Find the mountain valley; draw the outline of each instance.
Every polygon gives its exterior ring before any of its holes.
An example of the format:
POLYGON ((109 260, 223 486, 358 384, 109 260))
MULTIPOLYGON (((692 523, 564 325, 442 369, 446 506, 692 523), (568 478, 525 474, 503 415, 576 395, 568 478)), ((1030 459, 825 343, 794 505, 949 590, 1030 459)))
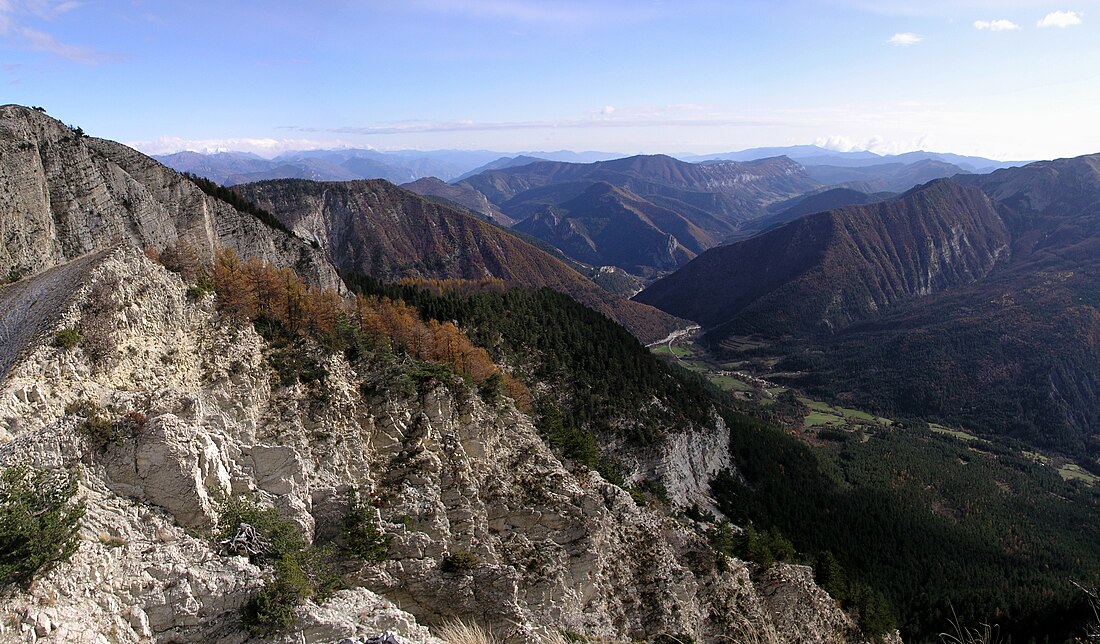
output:
POLYGON ((455 628, 482 628, 482 642, 935 642, 949 625, 996 621, 1012 641, 1072 640, 1093 626, 1087 588, 1100 588, 1098 423, 1097 209, 1100 205, 1100 156, 1081 157, 980 173, 982 160, 917 158, 858 166, 807 164, 786 157, 689 163, 662 155, 566 161, 481 153, 434 158, 403 155, 407 175, 363 179, 394 156, 325 151, 284 156, 299 176, 286 177, 246 155, 175 155, 183 175, 124 145, 84 134, 34 108, 0 107, 0 341, 0 641, 463 642, 455 628))

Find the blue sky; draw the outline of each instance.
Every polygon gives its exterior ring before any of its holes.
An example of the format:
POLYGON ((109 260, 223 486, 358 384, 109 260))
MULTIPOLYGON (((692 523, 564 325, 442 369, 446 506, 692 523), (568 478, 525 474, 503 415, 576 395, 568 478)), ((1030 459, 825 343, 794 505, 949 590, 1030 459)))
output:
POLYGON ((388 149, 599 150, 619 152, 720 152, 758 146, 820 143, 839 149, 870 149, 883 153, 925 149, 1012 159, 1039 159, 1100 151, 1100 0, 832 0, 808 1, 610 0, 316 0, 312 1, 0 0, 0 101, 42 106, 59 119, 82 126, 89 134, 124 141, 150 153, 186 149, 242 149, 270 155, 287 149, 342 146, 388 149))

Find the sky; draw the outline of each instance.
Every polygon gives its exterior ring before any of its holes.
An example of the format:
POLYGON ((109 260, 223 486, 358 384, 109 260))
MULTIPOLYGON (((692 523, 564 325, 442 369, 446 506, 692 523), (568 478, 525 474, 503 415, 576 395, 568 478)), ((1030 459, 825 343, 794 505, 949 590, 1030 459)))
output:
POLYGON ((145 152, 240 150, 270 156, 293 149, 348 147, 384 149, 596 150, 625 153, 718 153, 754 147, 816 143, 834 149, 896 153, 920 149, 1010 160, 1046 159, 1100 152, 1100 0, 310 0, 0 0, 0 102, 42 106, 52 115, 95 136, 122 141, 145 152))

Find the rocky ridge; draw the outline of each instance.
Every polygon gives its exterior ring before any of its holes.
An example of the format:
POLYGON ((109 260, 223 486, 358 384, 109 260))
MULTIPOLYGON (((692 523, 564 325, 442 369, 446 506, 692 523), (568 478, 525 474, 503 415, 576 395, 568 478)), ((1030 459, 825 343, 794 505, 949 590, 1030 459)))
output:
POLYGON ((316 284, 338 289, 342 282, 317 248, 205 194, 187 179, 150 158, 120 144, 87 136, 36 110, 15 105, 0 106, 0 213, 5 213, 0 222, 0 277, 29 275, 92 252, 122 244, 159 250, 184 240, 204 258, 210 260, 216 247, 230 247, 245 256, 253 256, 296 269, 316 284))
MULTIPOLYGON (((265 572, 243 558, 220 556, 205 535, 217 520, 218 498, 245 493, 273 506, 321 543, 337 534, 346 489, 354 485, 373 494, 380 525, 391 538, 387 562, 350 571, 352 585, 323 606, 301 606, 297 626, 284 642, 333 641, 392 630, 408 641, 435 642, 427 627, 457 618, 479 623, 507 642, 555 641, 562 629, 615 640, 687 634, 699 641, 854 641, 854 626, 801 567, 780 565, 761 576, 736 559, 720 567, 699 526, 638 505, 624 491, 586 470, 570 470, 546 447, 530 420, 506 401, 491 406, 469 391, 440 382, 414 393, 395 388, 365 397, 360 384, 379 375, 376 363, 349 364, 342 355, 320 356, 328 373, 324 387, 280 386, 265 357, 265 342, 249 327, 239 327, 220 318, 211 297, 192 302, 180 280, 132 249, 84 259, 86 278, 69 298, 55 298, 56 318, 7 351, 16 358, 0 386, 0 465, 19 463, 78 472, 88 510, 77 555, 24 592, 9 590, 0 605, 0 638, 16 641, 245 641, 238 610, 263 583, 265 572), (117 346, 116 359, 98 364, 81 348, 63 349, 50 342, 56 330, 77 324, 97 282, 118 283, 110 317, 117 346), (73 402, 92 402, 112 418, 138 411, 147 419, 135 434, 98 449, 80 430, 73 402), (461 571, 446 571, 441 562, 462 551, 473 563, 461 571)), ((638 460, 696 481, 671 495, 682 502, 706 500, 704 478, 723 462, 705 440, 697 450, 674 448, 638 460)), ((18 305, 23 292, 47 274, 0 290, 0 300, 18 305)))

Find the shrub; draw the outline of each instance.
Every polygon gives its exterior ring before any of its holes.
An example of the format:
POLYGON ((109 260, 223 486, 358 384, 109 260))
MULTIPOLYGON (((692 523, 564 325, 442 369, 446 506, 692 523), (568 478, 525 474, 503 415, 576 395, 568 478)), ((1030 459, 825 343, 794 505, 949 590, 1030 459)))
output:
POLYGON ((69 327, 59 331, 55 337, 54 342, 55 346, 66 350, 74 348, 82 339, 81 333, 75 328, 69 327))
POLYGON ((308 384, 323 384, 328 375, 326 368, 312 356, 304 339, 296 334, 290 333, 278 319, 262 316, 254 321, 254 328, 268 344, 270 349, 266 356, 269 363, 278 375, 281 386, 290 386, 296 383, 308 384))
POLYGON ((255 563, 274 563, 273 575, 261 591, 242 608, 242 622, 253 636, 266 638, 294 624, 297 604, 311 598, 323 603, 342 583, 342 578, 332 564, 332 555, 328 549, 309 546, 294 522, 281 517, 274 508, 262 508, 249 497, 234 497, 224 502, 219 519, 220 529, 217 539, 221 540, 234 536, 240 524, 244 523, 253 527, 259 535, 263 545, 262 550, 249 558, 255 563))
POLYGON ((77 416, 81 419, 75 428, 78 433, 88 438, 91 447, 96 451, 104 451, 110 445, 118 445, 122 443, 124 436, 109 419, 95 401, 83 398, 67 404, 66 413, 77 416))
POLYGON ((483 401, 489 404, 495 404, 507 391, 503 375, 499 372, 494 372, 483 382, 478 387, 478 392, 483 401))
POLYGON ((468 551, 462 550, 456 550, 443 558, 440 568, 442 572, 449 573, 464 573, 470 570, 480 562, 480 558, 468 551))
POLYGON ((214 293, 215 289, 213 283, 208 276, 202 275, 198 278, 197 283, 188 287, 186 293, 187 298, 192 301, 201 301, 207 294, 214 293))
POLYGON ((300 553, 308 547, 298 527, 293 521, 281 517, 275 508, 263 508, 250 497, 242 496, 231 498, 222 505, 219 520, 220 531, 216 537, 218 541, 233 537, 241 523, 250 525, 257 531, 266 546, 264 552, 249 558, 254 563, 260 564, 280 560, 284 555, 300 553))
POLYGON ((91 446, 98 451, 104 451, 111 445, 120 446, 126 439, 136 437, 145 427, 147 419, 144 413, 137 411, 131 411, 112 422, 96 402, 88 399, 80 399, 69 404, 66 408, 66 413, 82 418, 75 430, 80 434, 88 438, 91 446))
POLYGON ((769 567, 777 561, 789 561, 794 558, 795 552, 792 544, 774 527, 765 532, 759 531, 750 524, 744 528, 736 540, 736 554, 739 558, 759 564, 765 568, 769 567))
POLYGON ((367 562, 375 563, 383 561, 387 558, 390 538, 381 531, 376 522, 376 512, 374 508, 362 502, 357 488, 352 488, 347 495, 347 509, 342 522, 345 543, 344 550, 350 555, 367 562))
POLYGON ((60 562, 68 560, 78 547, 80 522, 85 510, 84 502, 74 499, 77 489, 76 475, 53 474, 43 471, 32 472, 26 465, 4 469, 0 475, 0 586, 29 583, 36 575, 47 571, 60 562))
POLYGON ((267 638, 292 625, 297 617, 295 613, 297 605, 312 596, 312 589, 308 578, 297 559, 292 556, 286 556, 276 562, 274 576, 255 597, 248 602, 242 610, 242 621, 252 636, 267 638))
POLYGON ((176 244, 167 246, 159 253, 158 260, 165 268, 180 275, 183 280, 189 284, 196 283, 200 278, 205 276, 203 263, 194 247, 184 239, 179 239, 176 244))
POLYGON ((102 278, 92 285, 82 309, 81 319, 79 325, 82 331, 82 345, 86 354, 95 365, 106 365, 117 351, 117 342, 115 326, 115 318, 119 304, 114 294, 119 285, 117 277, 102 278))

